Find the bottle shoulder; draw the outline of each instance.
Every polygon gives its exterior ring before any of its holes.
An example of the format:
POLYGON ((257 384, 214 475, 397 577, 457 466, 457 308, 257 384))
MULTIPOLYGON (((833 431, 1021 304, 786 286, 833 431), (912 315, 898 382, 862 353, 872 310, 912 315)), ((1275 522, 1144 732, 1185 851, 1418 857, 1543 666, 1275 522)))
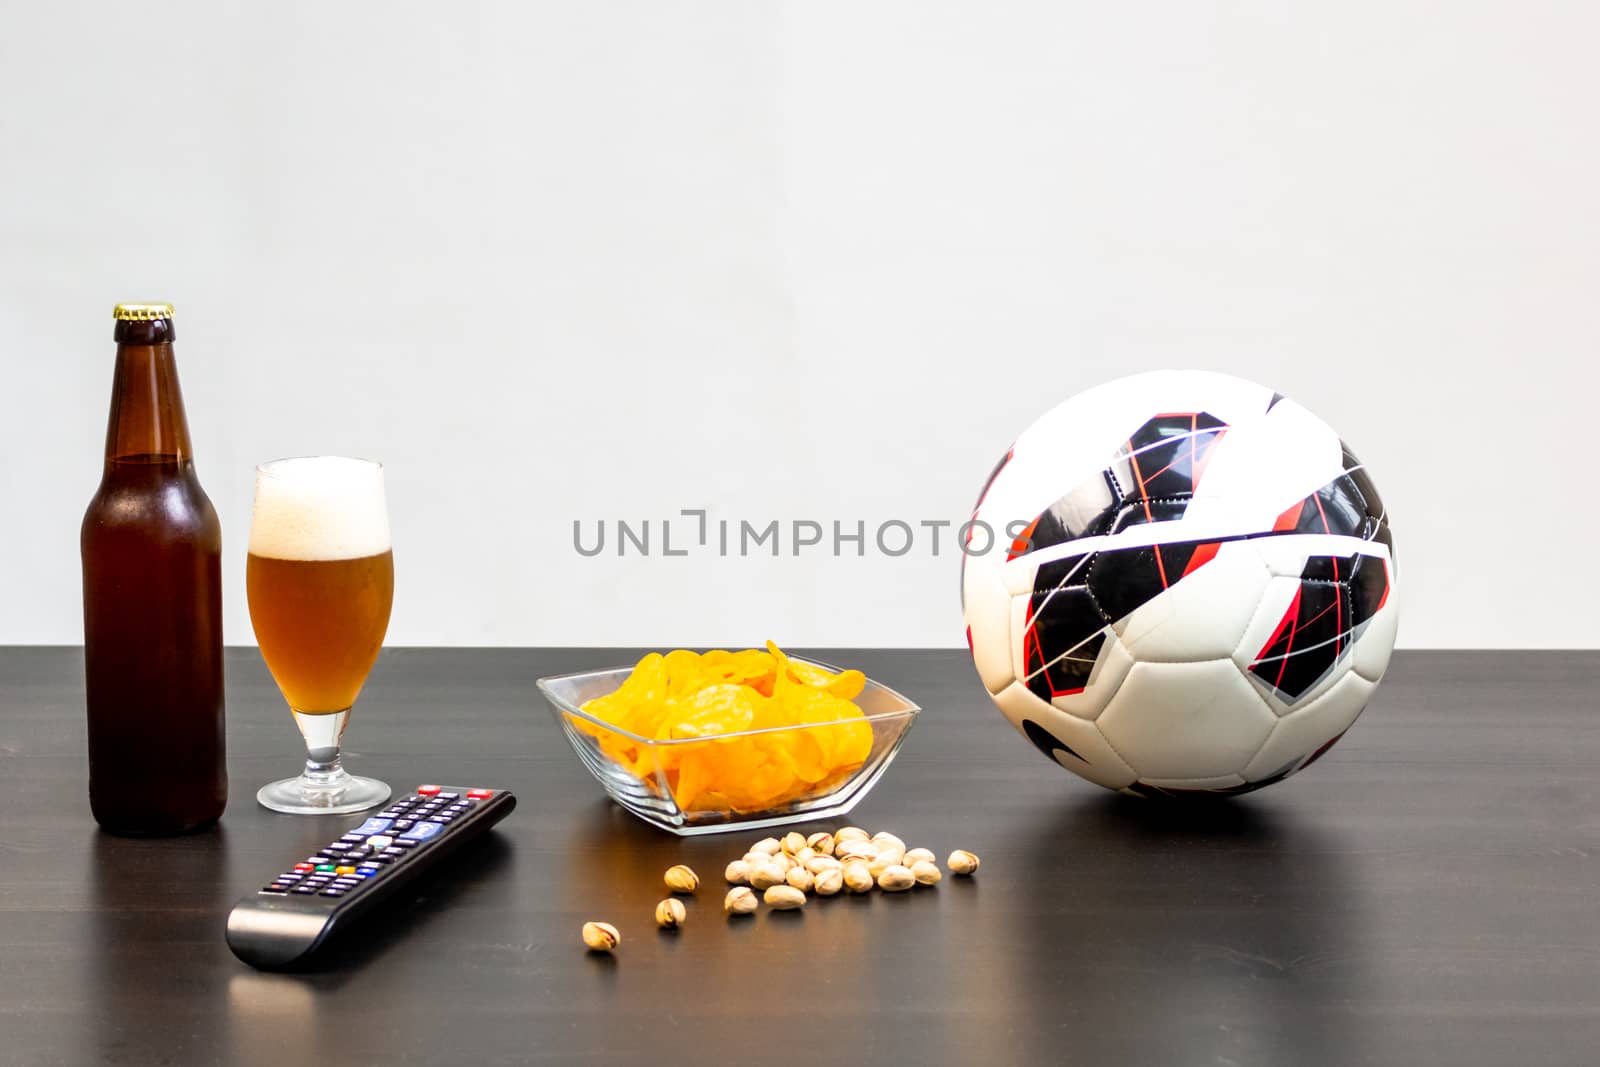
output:
POLYGON ((172 465, 107 462, 101 483, 87 505, 82 524, 82 535, 86 543, 100 533, 147 531, 171 535, 186 535, 201 542, 213 542, 220 547, 220 524, 215 508, 201 486, 191 464, 172 465))

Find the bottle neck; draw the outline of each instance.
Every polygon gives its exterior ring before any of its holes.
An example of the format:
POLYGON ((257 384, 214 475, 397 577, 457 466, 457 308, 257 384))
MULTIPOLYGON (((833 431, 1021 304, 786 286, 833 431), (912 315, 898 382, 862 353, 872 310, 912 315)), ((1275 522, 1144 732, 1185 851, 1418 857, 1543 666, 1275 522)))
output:
POLYGON ((156 343, 130 343, 125 340, 118 347, 105 454, 106 462, 181 464, 192 460, 192 447, 171 342, 163 340, 156 343))

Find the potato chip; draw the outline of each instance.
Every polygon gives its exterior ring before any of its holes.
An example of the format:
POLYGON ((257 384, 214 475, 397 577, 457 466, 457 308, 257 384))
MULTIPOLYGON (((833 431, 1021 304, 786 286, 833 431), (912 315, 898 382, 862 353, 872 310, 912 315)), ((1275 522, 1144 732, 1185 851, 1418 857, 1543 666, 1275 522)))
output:
POLYGON ((853 700, 865 687, 865 675, 852 669, 837 673, 790 658, 771 641, 764 650, 651 653, 643 657, 617 691, 585 702, 582 709, 597 720, 661 744, 643 743, 594 723, 574 719, 575 727, 595 737, 602 752, 654 791, 668 790, 682 811, 762 812, 836 789, 871 755, 873 730, 853 700))

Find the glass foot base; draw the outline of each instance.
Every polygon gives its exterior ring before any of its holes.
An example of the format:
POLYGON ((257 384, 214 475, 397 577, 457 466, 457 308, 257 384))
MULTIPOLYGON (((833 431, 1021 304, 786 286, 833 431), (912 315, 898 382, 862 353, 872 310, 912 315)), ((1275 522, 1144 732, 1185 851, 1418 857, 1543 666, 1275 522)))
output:
POLYGON ((266 809, 289 814, 348 814, 373 808, 385 802, 391 796, 391 789, 386 783, 373 779, 341 773, 337 776, 324 779, 314 779, 303 776, 273 782, 261 788, 257 794, 257 801, 266 809))

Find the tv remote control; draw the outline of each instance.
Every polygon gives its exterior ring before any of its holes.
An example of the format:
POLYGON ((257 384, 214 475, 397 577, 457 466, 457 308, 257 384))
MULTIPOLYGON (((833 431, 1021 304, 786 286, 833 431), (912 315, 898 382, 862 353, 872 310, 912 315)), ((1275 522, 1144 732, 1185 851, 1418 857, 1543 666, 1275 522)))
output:
POLYGON ((284 968, 310 955, 354 918, 395 893, 499 821, 515 807, 517 801, 511 791, 423 784, 413 793, 395 801, 237 903, 228 917, 226 939, 236 957, 261 970, 284 968))

